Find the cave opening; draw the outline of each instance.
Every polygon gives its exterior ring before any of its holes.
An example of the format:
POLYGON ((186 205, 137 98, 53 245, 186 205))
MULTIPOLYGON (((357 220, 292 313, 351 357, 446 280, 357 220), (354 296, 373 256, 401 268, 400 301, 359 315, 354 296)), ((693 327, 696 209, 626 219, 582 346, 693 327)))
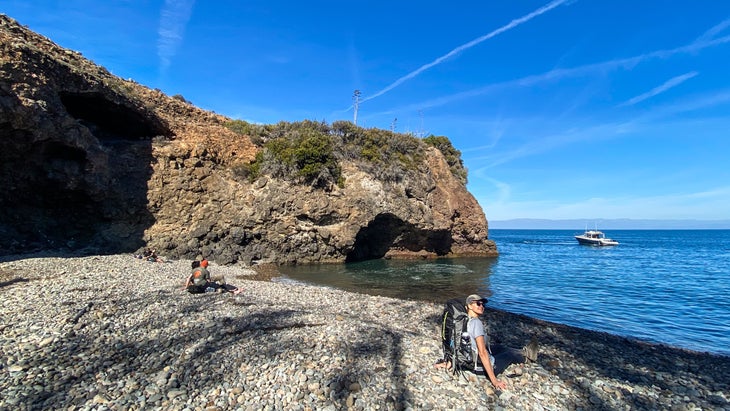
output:
POLYGON ((346 262, 353 262, 383 258, 395 241, 406 229, 406 225, 404 221, 391 214, 380 214, 373 219, 366 227, 362 227, 356 236, 353 248, 346 257, 346 262))
POLYGON ((444 229, 432 230, 419 229, 411 223, 404 221, 391 213, 378 214, 366 227, 361 228, 356 236, 353 248, 346 256, 346 262, 355 262, 383 258, 391 250, 398 250, 408 252, 414 252, 425 251, 437 256, 447 255, 451 250, 453 240, 449 231, 444 229))
POLYGON ((136 140, 158 136, 170 136, 170 131, 161 122, 146 117, 137 111, 126 106, 112 102, 99 93, 77 93, 63 92, 58 94, 62 103, 70 115, 78 120, 92 132, 100 141, 131 140, 136 140))

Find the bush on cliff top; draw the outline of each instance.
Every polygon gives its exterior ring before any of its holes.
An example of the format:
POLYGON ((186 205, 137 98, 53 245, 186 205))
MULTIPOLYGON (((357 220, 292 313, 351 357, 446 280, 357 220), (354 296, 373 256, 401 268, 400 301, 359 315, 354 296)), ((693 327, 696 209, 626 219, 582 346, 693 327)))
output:
POLYGON ((279 137, 272 138, 265 143, 263 149, 257 154, 252 171, 257 172, 252 177, 262 174, 268 174, 277 178, 294 178, 295 183, 303 183, 324 189, 334 184, 343 184, 340 166, 334 154, 332 137, 314 128, 304 128, 292 130, 279 137))
POLYGON ((367 129, 359 127, 348 121, 335 121, 331 126, 323 121, 282 122, 272 125, 255 125, 239 120, 228 122, 227 127, 238 134, 249 136, 254 143, 263 147, 252 164, 238 167, 237 172, 253 180, 263 174, 324 188, 334 183, 342 186, 343 180, 338 160, 345 159, 361 162, 367 171, 382 181, 400 181, 407 172, 416 170, 423 160, 423 143, 436 147, 444 154, 453 174, 462 182, 466 184, 466 173, 460 155, 447 138, 431 136, 421 140, 412 135, 373 128, 367 129))

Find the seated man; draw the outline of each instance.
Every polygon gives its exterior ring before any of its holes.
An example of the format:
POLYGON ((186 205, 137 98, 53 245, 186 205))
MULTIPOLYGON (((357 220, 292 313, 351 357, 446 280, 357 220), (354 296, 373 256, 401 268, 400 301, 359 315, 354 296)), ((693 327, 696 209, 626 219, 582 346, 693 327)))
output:
POLYGON ((496 376, 513 363, 521 363, 527 360, 536 361, 538 352, 538 348, 537 341, 533 338, 529 344, 521 350, 499 345, 488 347, 488 337, 486 336, 482 322, 479 318, 484 312, 484 305, 486 300, 477 295, 471 295, 465 300, 467 313, 469 317, 469 321, 467 325, 467 331, 471 341, 472 351, 477 357, 477 365, 474 372, 484 371, 495 388, 502 389, 506 389, 506 383, 497 379, 496 376))
POLYGON ((242 288, 236 287, 226 284, 225 280, 223 276, 212 276, 207 268, 209 266, 209 262, 204 258, 199 264, 196 260, 192 264, 193 269, 191 274, 186 281, 185 288, 189 293, 220 292, 230 292, 234 294, 238 294, 242 292, 242 288))
MULTIPOLYGON (((484 373, 495 388, 504 389, 507 385, 502 381, 497 380, 497 376, 511 364, 526 362, 527 360, 537 361, 538 342, 534 337, 527 346, 521 349, 512 348, 501 345, 490 345, 488 337, 484 331, 484 323, 478 318, 484 314, 484 305, 487 300, 475 294, 466 297, 465 306, 468 321, 466 325, 466 330, 464 342, 466 349, 471 351, 471 355, 465 356, 473 363, 465 368, 478 373, 484 373)), ((447 353, 444 359, 440 360, 436 363, 436 368, 452 368, 450 357, 447 353)))

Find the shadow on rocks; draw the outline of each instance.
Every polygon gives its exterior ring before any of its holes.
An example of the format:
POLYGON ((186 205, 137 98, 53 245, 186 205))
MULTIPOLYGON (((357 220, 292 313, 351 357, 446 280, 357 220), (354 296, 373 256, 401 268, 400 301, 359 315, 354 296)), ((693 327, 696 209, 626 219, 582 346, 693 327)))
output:
MULTIPOLYGON (((291 350, 285 347, 296 347, 302 340, 294 334, 279 333, 281 330, 325 326, 320 323, 302 322, 300 311, 269 308, 250 310, 244 306, 244 314, 207 319, 209 305, 220 301, 216 293, 175 300, 173 309, 162 310, 157 315, 126 323, 114 314, 104 316, 98 312, 128 310, 171 297, 165 293, 147 293, 140 296, 103 299, 92 301, 76 301, 60 337, 35 349, 35 354, 28 360, 24 371, 15 373, 17 387, 40 387, 14 390, 17 404, 24 409, 53 409, 94 406, 121 401, 127 405, 140 403, 139 393, 144 393, 148 407, 167 401, 174 390, 203 393, 218 386, 227 378, 232 378, 244 385, 246 381, 237 379, 237 363, 230 364, 230 371, 216 361, 226 349, 244 342, 245 357, 253 368, 261 366, 257 361, 291 361, 291 350), (200 370, 207 374, 208 385, 201 381, 200 370), (124 399, 111 399, 119 396, 118 390, 125 390, 124 399)), ((330 388, 329 400, 339 409, 347 408, 360 390, 358 381, 375 382, 375 373, 388 372, 398 389, 385 399, 399 405, 410 399, 398 361, 402 354, 402 336, 375 325, 362 324, 356 342, 346 342, 340 353, 321 353, 344 356, 347 360, 342 370, 324 376, 322 383, 330 388), (371 369, 369 359, 386 356, 390 369, 371 369)), ((230 299, 226 304, 242 305, 230 299)))
POLYGON ((382 385, 377 376, 386 374, 395 387, 395 390, 387 394, 383 401, 396 409, 405 409, 408 403, 412 402, 412 396, 405 383, 404 378, 406 372, 401 365, 403 336, 395 332, 383 328, 375 324, 363 323, 360 328, 351 334, 359 337, 357 341, 347 344, 346 352, 347 366, 341 373, 331 376, 328 385, 335 391, 334 398, 342 410, 352 406, 361 388, 359 382, 363 381, 372 385, 382 385), (372 366, 379 359, 384 359, 386 365, 372 366))
POLYGON ((651 392, 661 391, 662 395, 676 396, 679 402, 686 396, 678 392, 687 390, 682 386, 689 384, 691 388, 687 391, 695 402, 707 401, 699 405, 703 408, 728 407, 728 403, 723 397, 702 395, 709 391, 728 392, 730 379, 730 357, 695 352, 665 345, 645 342, 601 332, 592 331, 535 319, 522 315, 509 313, 491 308, 486 314, 492 335, 498 336, 499 342, 520 348, 533 336, 537 337, 540 345, 539 365, 565 382, 584 402, 574 405, 594 409, 615 409, 615 404, 607 402, 603 397, 629 404, 635 409, 655 409, 664 407, 651 392), (625 382, 636 388, 630 391, 616 384, 604 390, 596 384, 596 380, 625 382))

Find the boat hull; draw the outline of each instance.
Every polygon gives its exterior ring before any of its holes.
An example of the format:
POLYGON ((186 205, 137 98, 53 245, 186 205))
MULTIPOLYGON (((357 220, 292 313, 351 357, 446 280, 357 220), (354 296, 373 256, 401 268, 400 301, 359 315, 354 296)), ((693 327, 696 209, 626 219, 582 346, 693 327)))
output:
POLYGON ((576 240, 582 245, 596 245, 596 246, 600 245, 600 241, 596 239, 589 238, 585 238, 580 236, 575 236, 576 240))
POLYGON ((620 244, 616 241, 605 237, 604 233, 598 231, 592 230, 594 231, 587 231, 583 234, 574 236, 574 237, 581 245, 602 246, 614 246, 620 244))

